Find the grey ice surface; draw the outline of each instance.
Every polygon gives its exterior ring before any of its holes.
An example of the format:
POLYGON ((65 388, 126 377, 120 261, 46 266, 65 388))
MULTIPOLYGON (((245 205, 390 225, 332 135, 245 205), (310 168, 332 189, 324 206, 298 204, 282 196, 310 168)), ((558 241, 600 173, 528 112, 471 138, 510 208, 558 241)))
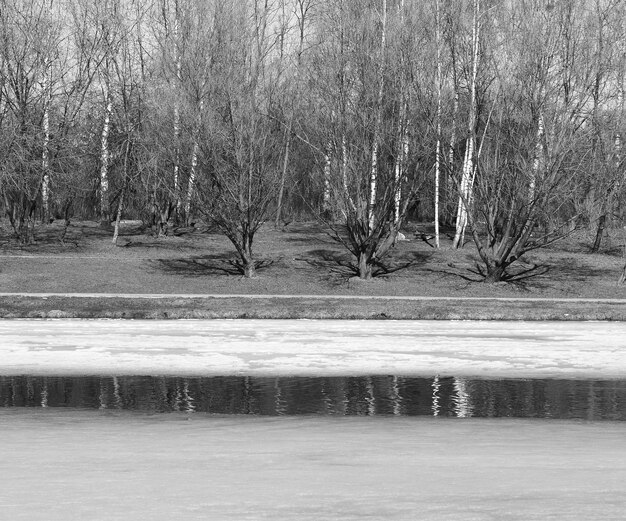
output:
POLYGON ((361 417, 341 418, 299 417, 217 417, 181 414, 143 415, 104 412, 13 409, 0 411, 0 518, 13 521, 120 520, 263 520, 280 521, 443 520, 594 521, 623 520, 626 509, 626 426, 617 422, 445 419, 361 417))

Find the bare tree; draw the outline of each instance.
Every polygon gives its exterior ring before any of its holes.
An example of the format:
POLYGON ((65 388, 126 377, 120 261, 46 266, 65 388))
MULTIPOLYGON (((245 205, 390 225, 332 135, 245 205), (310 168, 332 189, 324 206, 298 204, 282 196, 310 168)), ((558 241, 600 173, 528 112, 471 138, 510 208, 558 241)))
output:
POLYGON ((408 91, 413 87, 405 82, 411 75, 402 73, 399 63, 412 64, 414 59, 404 59, 415 51, 415 37, 409 40, 409 44, 400 37, 407 32, 394 31, 394 40, 388 40, 387 28, 389 23, 397 24, 407 17, 407 5, 398 10, 389 10, 386 2, 371 2, 365 7, 339 1, 328 10, 324 17, 323 34, 313 59, 311 73, 317 110, 316 119, 318 138, 317 152, 322 156, 324 193, 328 191, 342 219, 338 222, 327 220, 334 237, 352 253, 356 260, 354 270, 361 279, 369 279, 384 267, 383 260, 393 246, 409 206, 414 196, 414 177, 407 181, 407 175, 399 175, 398 162, 403 166, 401 172, 408 172, 410 157, 406 157, 409 138, 407 121, 413 121, 407 102, 408 91))
POLYGON ((441 9, 440 0, 435 0, 436 51, 436 62, 437 72, 436 76, 437 102, 436 125, 437 140, 435 154, 435 176, 434 199, 434 222, 435 244, 436 249, 440 247, 440 185, 442 158, 442 97, 443 69, 442 62, 441 9))
POLYGON ((43 0, 22 0, 17 2, 1 2, 0 7, 0 83, 2 107, 0 130, 5 151, 0 158, 0 185, 7 215, 20 242, 34 242, 35 213, 43 192, 44 200, 47 206, 49 181, 51 69, 61 38, 61 27, 58 19, 43 0))
POLYGON ((592 106, 591 123, 592 129, 590 170, 591 174, 589 198, 593 206, 591 222, 596 222, 595 238, 591 249, 592 253, 599 251, 607 226, 612 219, 615 205, 623 188, 624 170, 621 133, 624 122, 624 68, 626 67, 625 24, 626 9, 622 3, 600 0, 595 0, 594 8, 590 14, 592 31, 596 34, 589 35, 589 40, 594 43, 590 56, 593 69, 592 106))
POLYGON ((453 241, 452 247, 456 248, 463 245, 468 218, 467 213, 467 206, 471 203, 473 196, 473 187, 476 171, 475 167, 477 114, 478 110, 477 99, 477 80, 480 57, 481 35, 481 5, 480 0, 473 0, 472 44, 471 61, 471 70, 469 82, 469 88, 470 94, 468 127, 465 153, 459 186, 459 200, 458 204, 455 235, 453 241))
POLYGON ((293 128, 301 90, 300 72, 304 55, 311 15, 314 4, 313 0, 293 0, 293 14, 296 21, 296 36, 297 46, 294 57, 288 51, 288 41, 291 40, 289 22, 291 18, 286 12, 286 0, 281 0, 281 22, 279 38, 279 45, 281 61, 287 62, 286 71, 279 71, 280 77, 285 77, 284 86, 286 99, 285 104, 285 143, 280 183, 278 194, 275 221, 275 227, 279 226, 283 212, 283 202, 287 175, 290 163, 290 157, 293 141, 293 128), (293 60, 293 65, 289 62, 293 60))
POLYGON ((215 223, 234 245, 238 256, 237 265, 245 277, 254 277, 259 263, 252 250, 255 234, 266 219, 271 206, 275 201, 280 182, 281 145, 283 132, 280 126, 269 116, 270 100, 276 88, 275 75, 271 74, 269 66, 276 42, 269 28, 275 14, 275 6, 271 3, 252 0, 244 3, 234 2, 222 4, 216 14, 215 44, 213 58, 215 66, 212 73, 210 103, 204 104, 198 136, 199 149, 195 197, 198 210, 211 222, 215 223))
MULTIPOLYGON (((567 61, 562 53, 564 32, 552 7, 537 10, 531 1, 530 5, 520 4, 510 20, 518 20, 508 35, 510 59, 493 65, 498 67, 497 94, 493 99, 479 148, 475 193, 470 197, 462 195, 471 231, 481 261, 475 272, 486 282, 518 280, 538 271, 538 266, 526 264, 517 269, 512 268, 526 253, 560 239, 574 228, 578 215, 567 210, 568 195, 577 193, 585 163, 585 154, 582 146, 587 140, 585 125, 590 91, 588 77, 577 62, 567 61), (563 72, 566 61, 568 65, 568 87, 564 93, 563 72), (541 224, 544 233, 537 233, 541 224)), ((507 53, 505 46, 501 51, 507 53)))
POLYGON ((121 152, 121 178, 112 244, 116 244, 120 229, 120 223, 123 211, 128 203, 130 189, 139 176, 141 167, 135 149, 142 145, 139 135, 143 126, 143 119, 146 76, 145 64, 146 60, 142 35, 143 17, 144 13, 141 4, 136 4, 133 11, 129 13, 133 21, 132 25, 126 32, 113 63, 117 95, 119 99, 117 114, 118 130, 121 152))

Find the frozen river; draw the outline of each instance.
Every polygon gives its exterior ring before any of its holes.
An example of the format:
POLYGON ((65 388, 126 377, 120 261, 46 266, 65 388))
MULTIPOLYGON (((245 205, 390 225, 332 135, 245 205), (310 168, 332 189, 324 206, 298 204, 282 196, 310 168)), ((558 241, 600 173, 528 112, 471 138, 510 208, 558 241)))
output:
POLYGON ((220 320, 200 321, 0 320, 0 489, 0 519, 21 520, 286 520, 520 520, 623 520, 626 509, 626 424, 623 420, 626 370, 626 324, 605 322, 499 322, 220 320), (499 414, 516 402, 534 418, 470 418, 493 397, 488 414, 499 414), (262 416, 266 414, 291 414, 281 397, 298 389, 307 396, 305 416, 262 416), (586 406, 582 413, 574 407, 570 419, 547 419, 573 397, 586 406), (454 417, 396 416, 413 408, 454 417), (129 400, 143 405, 144 410, 125 410, 129 400), (518 378, 501 388, 493 379, 518 378), (316 386, 303 385, 303 376, 315 378, 316 386), (320 410, 327 409, 340 415, 322 416, 320 410), (571 379, 562 386, 553 379, 571 379), (421 394, 425 401, 408 400, 421 394), (532 384, 519 378, 537 379, 532 384))
POLYGON ((0 320, 0 375, 30 374, 35 375, 144 375, 215 376, 236 375, 261 376, 334 376, 385 374, 398 375, 445 375, 487 377, 600 378, 626 378, 626 322, 492 322, 448 321, 210 320, 162 321, 144 320, 62 320, 0 320))
POLYGON ((144 415, 90 411, 29 410, 23 409, 0 410, 0 518, 13 521, 120 520, 311 521, 414 520, 487 521, 504 520, 527 521, 623 521, 626 510, 626 425, 622 422, 605 422, 401 418, 363 417, 212 417, 182 414, 144 415))

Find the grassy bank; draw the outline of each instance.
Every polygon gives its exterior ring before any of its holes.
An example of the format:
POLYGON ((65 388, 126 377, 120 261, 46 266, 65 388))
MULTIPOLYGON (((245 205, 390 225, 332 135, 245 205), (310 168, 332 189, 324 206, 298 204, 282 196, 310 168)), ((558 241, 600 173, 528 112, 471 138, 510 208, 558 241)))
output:
POLYGON ((11 237, 9 227, 0 221, 0 292, 25 294, 42 293, 79 294, 83 297, 0 296, 0 317, 223 318, 351 318, 434 319, 626 320, 626 286, 616 284, 623 266, 621 230, 612 230, 599 254, 588 253, 592 237, 583 231, 524 258, 526 265, 537 264, 549 268, 546 273, 517 284, 486 284, 467 280, 478 259, 471 242, 462 249, 451 250, 449 238, 443 236, 441 248, 436 250, 419 238, 421 232, 429 232, 428 225, 412 224, 403 231, 409 240, 398 243, 386 261, 391 272, 366 283, 357 280, 350 268, 351 256, 315 223, 294 223, 277 231, 270 225, 262 227, 255 240, 256 255, 266 264, 255 279, 243 279, 236 270, 233 247, 219 231, 202 228, 181 229, 168 238, 157 238, 139 228, 137 222, 124 223, 118 246, 111 244, 111 233, 90 222, 73 223, 64 236, 61 224, 41 225, 36 229, 36 245, 19 245, 11 237), (165 294, 171 297, 155 299, 135 298, 131 294, 165 294), (249 298, 245 295, 293 295, 293 298, 249 298), (192 295, 231 295, 227 298, 196 298, 192 295), (128 295, 120 298, 97 298, 102 293, 128 295), (422 300, 395 300, 391 297, 426 297, 422 300), (588 299, 580 301, 558 299, 588 299))
POLYGON ((0 318, 123 318, 128 319, 257 318, 312 319, 396 319, 455 320, 626 320, 626 301, 611 301, 527 299, 505 300, 482 298, 452 300, 432 298, 411 300, 380 297, 375 298, 302 296, 286 297, 259 296, 197 297, 167 297, 157 298, 131 296, 123 297, 71 296, 1 296, 0 301, 0 318))

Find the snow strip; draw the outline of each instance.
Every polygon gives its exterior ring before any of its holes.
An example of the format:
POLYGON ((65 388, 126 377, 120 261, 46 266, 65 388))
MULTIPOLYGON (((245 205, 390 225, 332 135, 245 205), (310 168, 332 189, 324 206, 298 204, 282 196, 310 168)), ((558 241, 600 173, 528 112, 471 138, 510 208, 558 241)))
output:
POLYGON ((450 375, 487 378, 516 377, 567 378, 626 378, 626 322, 538 322, 307 320, 181 320, 177 321, 80 319, 36 320, 20 319, 0 321, 0 375, 185 375, 316 376, 386 374, 414 376, 450 375))

